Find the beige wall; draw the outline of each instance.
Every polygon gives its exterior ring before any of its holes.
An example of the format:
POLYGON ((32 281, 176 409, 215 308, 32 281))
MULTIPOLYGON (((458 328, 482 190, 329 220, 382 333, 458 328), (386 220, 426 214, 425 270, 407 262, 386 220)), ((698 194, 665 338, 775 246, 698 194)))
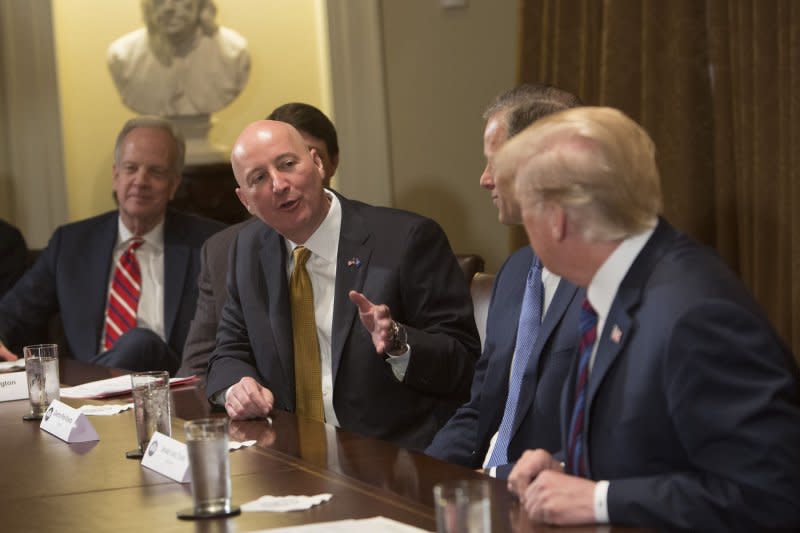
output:
POLYGON ((393 176, 393 193, 396 207, 415 211, 434 218, 443 226, 455 251, 479 253, 487 260, 487 270, 495 271, 508 254, 508 231, 497 222, 496 210, 491 204, 488 193, 479 187, 478 180, 485 164, 482 152, 482 112, 495 95, 513 86, 516 78, 517 0, 468 0, 466 8, 445 10, 437 0, 383 0, 382 5, 390 141, 393 176))
MULTIPOLYGON (((85 218, 113 207, 110 190, 113 142, 122 122, 135 115, 122 104, 106 67, 105 56, 108 45, 119 36, 142 26, 140 0, 52 0, 64 147, 65 168, 70 220, 85 218)), ((268 114, 277 105, 292 100, 306 101, 330 113, 330 92, 328 87, 327 42, 323 0, 216 0, 218 11, 217 22, 241 33, 248 41, 252 64, 250 80, 242 94, 231 105, 214 116, 215 123, 210 136, 213 143, 230 146, 245 125, 268 114)))

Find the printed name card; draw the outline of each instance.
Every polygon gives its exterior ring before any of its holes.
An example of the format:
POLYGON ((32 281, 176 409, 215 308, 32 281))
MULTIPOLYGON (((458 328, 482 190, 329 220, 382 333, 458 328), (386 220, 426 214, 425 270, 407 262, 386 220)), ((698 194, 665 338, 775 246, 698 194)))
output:
POLYGON ((141 465, 181 483, 187 483, 191 481, 187 445, 156 431, 151 438, 142 458, 141 465))
POLYGON ((95 441, 100 441, 99 436, 85 414, 74 408, 55 399, 50 405, 43 416, 40 428, 45 431, 68 443, 75 443, 95 441))
POLYGON ((26 372, 17 372, 4 374, 0 375, 0 401, 7 401, 24 399, 28 399, 28 394, 26 372))

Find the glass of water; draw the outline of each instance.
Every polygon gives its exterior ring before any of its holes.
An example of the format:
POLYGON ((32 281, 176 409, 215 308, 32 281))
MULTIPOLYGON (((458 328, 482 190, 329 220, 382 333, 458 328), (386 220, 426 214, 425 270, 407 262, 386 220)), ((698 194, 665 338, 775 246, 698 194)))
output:
POLYGON ((434 500, 436 511, 437 533, 491 533, 491 509, 490 484, 485 480, 462 480, 460 481, 447 481, 434 486, 434 500))
POLYGON ((22 347, 26 366, 26 372, 30 403, 30 415, 25 418, 32 419, 41 419, 50 403, 54 400, 60 399, 59 367, 58 362, 58 346, 54 344, 41 344, 22 347))
POLYGON ((169 374, 165 370, 131 373, 132 392, 138 445, 138 449, 127 453, 128 458, 141 458, 153 434, 157 431, 171 437, 171 420, 169 386, 169 374))
POLYGON ((239 508, 233 508, 231 504, 231 488, 228 441, 228 418, 205 418, 186 422, 184 426, 192 479, 191 488, 193 500, 193 518, 234 514, 239 512, 239 508))

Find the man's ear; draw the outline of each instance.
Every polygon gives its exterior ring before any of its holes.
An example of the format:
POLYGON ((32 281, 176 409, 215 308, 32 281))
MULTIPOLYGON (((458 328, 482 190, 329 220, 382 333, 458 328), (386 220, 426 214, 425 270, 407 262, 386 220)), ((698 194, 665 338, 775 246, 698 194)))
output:
POLYGON ((235 190, 236 195, 239 200, 251 215, 253 212, 253 208, 247 202, 244 196, 244 194, 238 186, 235 190))
POLYGON ((309 148, 309 152, 311 156, 312 160, 314 164, 318 169, 321 177, 324 181, 325 176, 326 178, 324 167, 321 159, 316 149, 314 148, 309 148))

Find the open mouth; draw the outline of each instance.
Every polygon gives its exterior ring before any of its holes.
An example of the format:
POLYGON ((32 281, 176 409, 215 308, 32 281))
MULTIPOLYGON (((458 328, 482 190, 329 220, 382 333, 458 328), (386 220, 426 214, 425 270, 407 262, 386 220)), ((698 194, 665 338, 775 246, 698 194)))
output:
POLYGON ((288 200, 279 204, 279 209, 284 210, 291 210, 299 204, 299 199, 295 199, 291 200, 288 200))

